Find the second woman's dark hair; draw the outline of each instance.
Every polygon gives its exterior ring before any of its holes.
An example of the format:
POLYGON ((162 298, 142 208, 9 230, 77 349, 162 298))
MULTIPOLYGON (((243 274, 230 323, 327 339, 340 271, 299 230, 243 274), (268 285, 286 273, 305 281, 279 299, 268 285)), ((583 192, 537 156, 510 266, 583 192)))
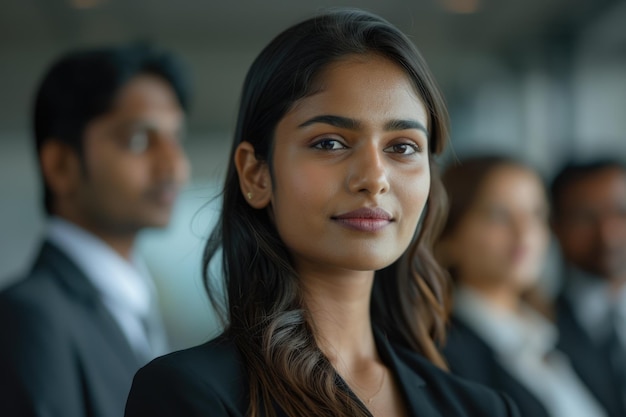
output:
POLYGON ((249 376, 250 398, 250 415, 274 415, 272 404, 276 404, 291 416, 366 416, 368 411, 337 385, 338 374, 316 344, 313 326, 304 306, 297 272, 293 268, 290 256, 267 211, 251 208, 242 195, 233 158, 237 147, 243 140, 253 144, 257 159, 267 162, 272 173, 273 138, 276 126, 297 101, 315 92, 320 74, 328 65, 351 55, 379 55, 403 68, 427 110, 431 174, 431 190, 421 225, 404 256, 385 270, 377 272, 371 309, 372 317, 391 337, 421 353, 443 367, 443 363, 433 340, 443 336, 446 305, 445 275, 433 258, 432 245, 441 224, 445 199, 432 155, 441 152, 447 139, 448 116, 443 99, 424 61, 412 43, 398 29, 379 17, 361 11, 343 10, 321 15, 291 27, 276 37, 253 62, 244 83, 233 146, 224 187, 221 219, 208 241, 204 256, 205 282, 209 296, 220 312, 226 326, 225 332, 233 338, 245 361, 249 376), (212 288, 208 264, 221 253, 227 299, 224 305, 221 289, 212 288))

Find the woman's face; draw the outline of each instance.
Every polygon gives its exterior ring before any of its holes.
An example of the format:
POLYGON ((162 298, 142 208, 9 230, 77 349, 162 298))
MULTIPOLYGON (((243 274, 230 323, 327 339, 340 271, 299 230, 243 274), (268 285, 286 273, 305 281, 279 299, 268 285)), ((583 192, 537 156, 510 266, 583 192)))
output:
POLYGON ((392 62, 379 56, 350 56, 332 64, 319 75, 315 93, 300 100, 281 120, 275 129, 271 207, 277 230, 290 252, 298 271, 312 270, 321 273, 340 270, 374 271, 388 266, 401 256, 411 241, 429 193, 430 183, 426 110, 405 73, 392 62))
POLYGON ((479 190, 474 202, 449 240, 453 263, 461 281, 468 285, 486 287, 509 284, 520 290, 528 287, 534 283, 540 274, 549 238, 547 222, 547 203, 543 186, 537 175, 524 167, 512 165, 504 165, 495 168, 488 174, 479 190))

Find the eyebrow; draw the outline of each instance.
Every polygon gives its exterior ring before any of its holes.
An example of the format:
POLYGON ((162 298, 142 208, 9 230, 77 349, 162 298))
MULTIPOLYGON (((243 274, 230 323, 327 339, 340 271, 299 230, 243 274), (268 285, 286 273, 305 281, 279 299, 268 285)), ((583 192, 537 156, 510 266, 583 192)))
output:
MULTIPOLYGON (((302 128, 318 123, 325 124, 344 129, 353 130, 357 130, 362 127, 362 123, 355 119, 333 115, 318 115, 304 122, 297 127, 302 128)), ((422 131, 428 138, 428 131, 424 125, 417 120, 409 119, 393 119, 386 122, 383 128, 386 131, 390 131, 409 130, 413 129, 422 131)))
POLYGON ((424 125, 417 120, 409 119, 394 119, 387 122, 384 127, 384 131, 390 131, 409 130, 413 129, 422 131, 428 138, 428 131, 424 125))

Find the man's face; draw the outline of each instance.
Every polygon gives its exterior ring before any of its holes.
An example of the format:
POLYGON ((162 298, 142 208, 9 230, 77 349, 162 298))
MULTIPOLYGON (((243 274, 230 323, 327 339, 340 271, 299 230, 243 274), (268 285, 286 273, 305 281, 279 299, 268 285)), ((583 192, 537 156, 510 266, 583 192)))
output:
POLYGON ((564 189, 559 197, 559 212, 554 223, 554 230, 560 242, 566 260, 583 270, 607 279, 622 281, 626 279, 626 172, 618 167, 606 167, 573 182, 564 189))
POLYGON ((168 223, 174 202, 181 186, 189 176, 189 165, 180 143, 184 116, 174 91, 162 78, 150 75, 139 75, 130 80, 119 92, 110 111, 90 122, 84 132, 83 153, 85 171, 72 197, 76 213, 88 227, 120 233, 133 233, 145 227, 161 227, 168 223))

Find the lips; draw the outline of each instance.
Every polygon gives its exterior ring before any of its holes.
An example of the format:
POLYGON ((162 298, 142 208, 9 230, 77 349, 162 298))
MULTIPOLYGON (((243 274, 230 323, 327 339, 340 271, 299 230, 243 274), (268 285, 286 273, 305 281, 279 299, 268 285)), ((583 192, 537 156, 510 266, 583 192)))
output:
POLYGON ((393 216, 382 208, 360 208, 355 210, 332 217, 333 220, 344 226, 357 231, 374 232, 382 229, 388 225, 393 221, 393 216))

